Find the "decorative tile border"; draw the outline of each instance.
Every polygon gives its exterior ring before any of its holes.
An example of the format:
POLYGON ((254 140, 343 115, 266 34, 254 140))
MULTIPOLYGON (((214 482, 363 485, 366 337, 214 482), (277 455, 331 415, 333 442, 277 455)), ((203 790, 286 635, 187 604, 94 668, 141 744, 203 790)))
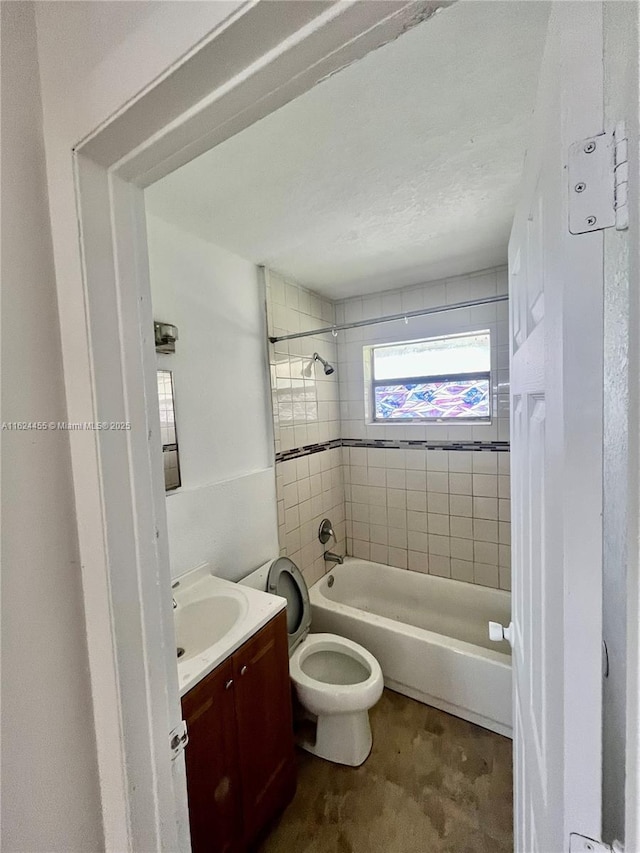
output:
POLYGON ((288 450, 276 453, 275 463, 298 458, 336 448, 343 446, 343 439, 335 439, 326 442, 318 443, 288 450))
POLYGON ((504 441, 450 441, 436 442, 424 440, 348 439, 343 438, 296 448, 276 453, 276 462, 281 462, 340 447, 396 449, 413 449, 459 451, 510 452, 510 442, 504 441))
POLYGON ((353 447, 380 448, 441 450, 468 451, 509 451, 511 442, 505 441, 447 441, 437 442, 426 440, 342 439, 342 446, 353 447))

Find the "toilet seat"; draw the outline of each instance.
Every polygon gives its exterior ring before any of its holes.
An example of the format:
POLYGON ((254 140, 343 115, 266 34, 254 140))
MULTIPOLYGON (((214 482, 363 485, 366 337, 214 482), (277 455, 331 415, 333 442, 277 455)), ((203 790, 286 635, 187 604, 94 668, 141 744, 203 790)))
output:
POLYGON ((383 677, 379 663, 373 655, 357 643, 336 635, 322 633, 309 635, 305 641, 300 644, 290 659, 290 674, 299 695, 304 698, 304 703, 314 714, 360 711, 371 707, 379 700, 383 687, 383 677), (343 656, 354 662, 365 670, 367 676, 362 680, 352 681, 348 683, 337 683, 313 676, 305 665, 314 654, 325 652, 337 656, 336 665, 340 666, 339 657, 343 656))
POLYGON ((309 633, 311 621, 311 608, 307 586, 302 574, 294 562, 287 557, 278 557, 270 566, 267 579, 266 588, 268 592, 285 598, 287 602, 287 629, 289 641, 289 656, 299 644, 309 633))

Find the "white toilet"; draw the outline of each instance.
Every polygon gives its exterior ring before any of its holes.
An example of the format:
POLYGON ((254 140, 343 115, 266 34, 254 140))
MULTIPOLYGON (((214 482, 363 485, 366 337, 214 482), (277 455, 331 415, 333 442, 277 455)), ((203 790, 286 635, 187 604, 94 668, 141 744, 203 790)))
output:
POLYGON ((310 634, 311 610, 306 582, 297 566, 288 557, 281 557, 246 577, 241 583, 284 597, 287 601, 287 621, 289 637, 290 675, 300 704, 316 723, 316 734, 314 742, 303 740, 298 744, 310 752, 329 761, 357 767, 364 762, 370 753, 372 740, 368 711, 379 699, 383 690, 383 678, 380 665, 373 655, 356 643, 333 634, 310 634))

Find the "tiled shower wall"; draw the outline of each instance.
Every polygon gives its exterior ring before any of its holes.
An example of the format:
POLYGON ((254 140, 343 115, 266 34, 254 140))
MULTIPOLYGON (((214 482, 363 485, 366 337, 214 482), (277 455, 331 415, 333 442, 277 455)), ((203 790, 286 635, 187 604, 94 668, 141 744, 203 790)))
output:
MULTIPOLYGON (((353 439, 360 444, 377 442, 398 444, 393 448, 343 447, 348 554, 400 567, 505 589, 510 589, 510 566, 508 302, 501 302, 396 322, 348 330, 340 334, 338 348, 342 426, 342 440, 353 439), (364 395, 363 346, 486 329, 491 331, 492 424, 437 425, 366 424, 364 395), (443 449, 424 448, 426 443, 439 443, 443 449)), ((466 301, 508 292, 506 268, 499 268, 430 284, 336 303, 336 323, 341 323, 466 301)))
POLYGON ((394 566, 510 590, 510 536, 509 453, 502 451, 454 451, 416 448, 406 449, 343 447, 347 524, 347 551, 351 555, 394 566))
MULTIPOLYGON (((333 550, 396 566, 509 590, 510 584, 508 311, 504 302, 371 327, 269 345, 275 436, 280 549, 300 566, 309 584, 324 574, 323 547, 317 539, 318 523, 327 515, 332 521, 339 541, 330 545, 333 550), (362 346, 489 328, 492 342, 492 423, 488 425, 372 425, 365 422, 362 346), (337 368, 330 377, 311 360, 316 350, 337 368)), ((498 268, 422 286, 333 303, 273 272, 265 273, 269 335, 288 334, 339 323, 447 304, 508 292, 506 269, 498 268)))
MULTIPOLYGON (((338 392, 338 372, 326 376, 321 365, 312 361, 315 351, 335 366, 337 361, 336 339, 330 334, 269 345, 269 354, 276 455, 276 479, 280 550, 298 564, 309 586, 323 575, 326 567, 323 555, 325 548, 318 540, 318 529, 323 518, 330 517, 338 541, 325 546, 341 554, 346 552, 345 500, 340 440, 340 422, 338 392), (281 458, 292 448, 306 448, 303 454, 289 460, 281 458)), ((269 335, 283 335, 327 326, 335 323, 335 309, 333 303, 267 269, 265 275, 269 335)))

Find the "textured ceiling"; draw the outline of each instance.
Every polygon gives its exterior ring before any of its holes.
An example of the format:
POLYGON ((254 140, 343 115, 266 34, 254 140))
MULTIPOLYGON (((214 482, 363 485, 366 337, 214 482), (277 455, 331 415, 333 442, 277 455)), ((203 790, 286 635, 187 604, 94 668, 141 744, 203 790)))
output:
POLYGON ((148 210, 256 263, 263 263, 333 298, 404 286, 505 262, 507 245, 533 106, 549 8, 547 3, 511 0, 504 2, 459 2, 304 94, 146 190, 148 210))

